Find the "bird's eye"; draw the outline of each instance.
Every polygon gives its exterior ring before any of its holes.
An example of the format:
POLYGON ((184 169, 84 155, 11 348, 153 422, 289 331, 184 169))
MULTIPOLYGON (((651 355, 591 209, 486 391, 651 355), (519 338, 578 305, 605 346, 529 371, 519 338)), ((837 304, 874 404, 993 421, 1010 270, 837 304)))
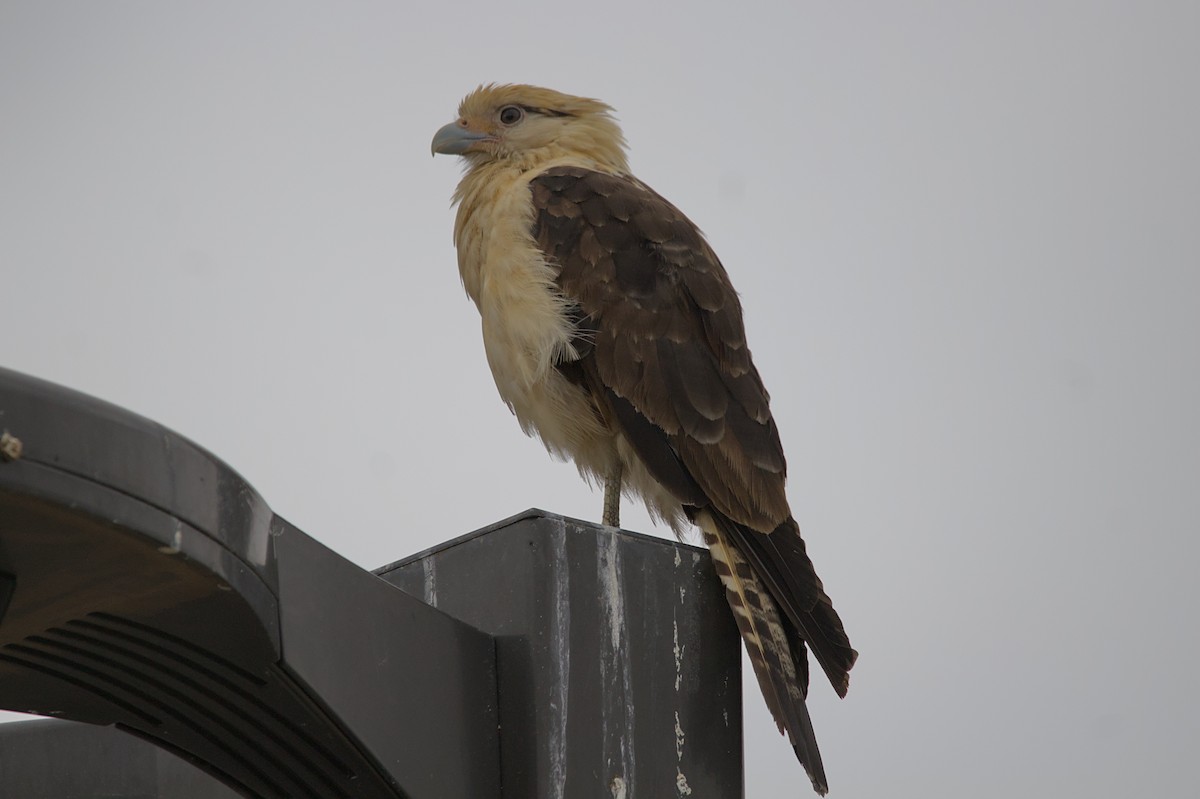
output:
POLYGON ((506 106, 500 110, 499 117, 500 122, 505 125, 513 125, 520 121, 524 115, 523 110, 517 106, 506 106))

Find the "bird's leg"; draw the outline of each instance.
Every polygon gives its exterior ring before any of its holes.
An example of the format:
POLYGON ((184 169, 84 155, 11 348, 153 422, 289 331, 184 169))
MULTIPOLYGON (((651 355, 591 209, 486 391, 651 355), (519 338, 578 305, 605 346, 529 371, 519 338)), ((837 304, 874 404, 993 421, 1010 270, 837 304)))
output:
POLYGON ((602 523, 612 527, 620 527, 620 501, 622 488, 623 468, 619 458, 604 476, 604 503, 602 523))

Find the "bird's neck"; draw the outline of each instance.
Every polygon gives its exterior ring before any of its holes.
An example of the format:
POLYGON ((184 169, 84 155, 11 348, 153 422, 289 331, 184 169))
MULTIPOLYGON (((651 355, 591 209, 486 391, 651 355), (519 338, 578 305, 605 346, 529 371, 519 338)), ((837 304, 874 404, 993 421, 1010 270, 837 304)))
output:
POLYGON ((561 166, 576 166, 609 174, 624 175, 629 174, 628 164, 623 151, 618 143, 609 147, 597 145, 589 147, 567 147, 557 143, 526 152, 508 154, 499 158, 467 155, 467 171, 460 182, 454 198, 455 202, 460 202, 479 186, 498 180, 505 183, 519 179, 528 173, 529 177, 550 168, 561 166))

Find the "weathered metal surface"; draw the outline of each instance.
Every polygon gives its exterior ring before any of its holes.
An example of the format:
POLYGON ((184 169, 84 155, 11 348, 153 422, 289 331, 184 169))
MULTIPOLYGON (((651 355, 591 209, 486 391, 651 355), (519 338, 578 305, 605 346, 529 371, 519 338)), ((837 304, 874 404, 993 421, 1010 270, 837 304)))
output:
POLYGON ((658 799, 665 797, 739 797, 743 795, 740 648, 736 628, 705 550, 532 510, 377 571, 385 579, 497 638, 503 791, 505 799, 553 799, 588 796, 658 799))

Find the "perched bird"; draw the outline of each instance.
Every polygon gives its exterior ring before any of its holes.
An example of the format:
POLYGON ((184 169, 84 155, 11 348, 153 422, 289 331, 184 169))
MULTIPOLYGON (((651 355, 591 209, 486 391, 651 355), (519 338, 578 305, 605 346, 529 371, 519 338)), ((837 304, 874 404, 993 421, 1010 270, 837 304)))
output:
POLYGON ((464 97, 456 120, 436 131, 432 152, 463 156, 466 171, 453 197, 458 206, 454 234, 462 283, 480 312, 486 356, 499 391, 527 434, 538 435, 552 454, 573 460, 584 478, 604 483, 604 524, 618 526, 621 493, 642 498, 651 514, 681 533, 688 520, 700 528, 726 592, 766 702, 820 794, 828 785, 805 703, 808 681, 807 644, 839 695, 845 695, 856 654, 808 556, 785 495, 785 459, 765 389, 746 345, 740 302, 720 261, 696 226, 675 207, 629 172, 624 137, 606 103, 531 86, 490 84, 464 97))

